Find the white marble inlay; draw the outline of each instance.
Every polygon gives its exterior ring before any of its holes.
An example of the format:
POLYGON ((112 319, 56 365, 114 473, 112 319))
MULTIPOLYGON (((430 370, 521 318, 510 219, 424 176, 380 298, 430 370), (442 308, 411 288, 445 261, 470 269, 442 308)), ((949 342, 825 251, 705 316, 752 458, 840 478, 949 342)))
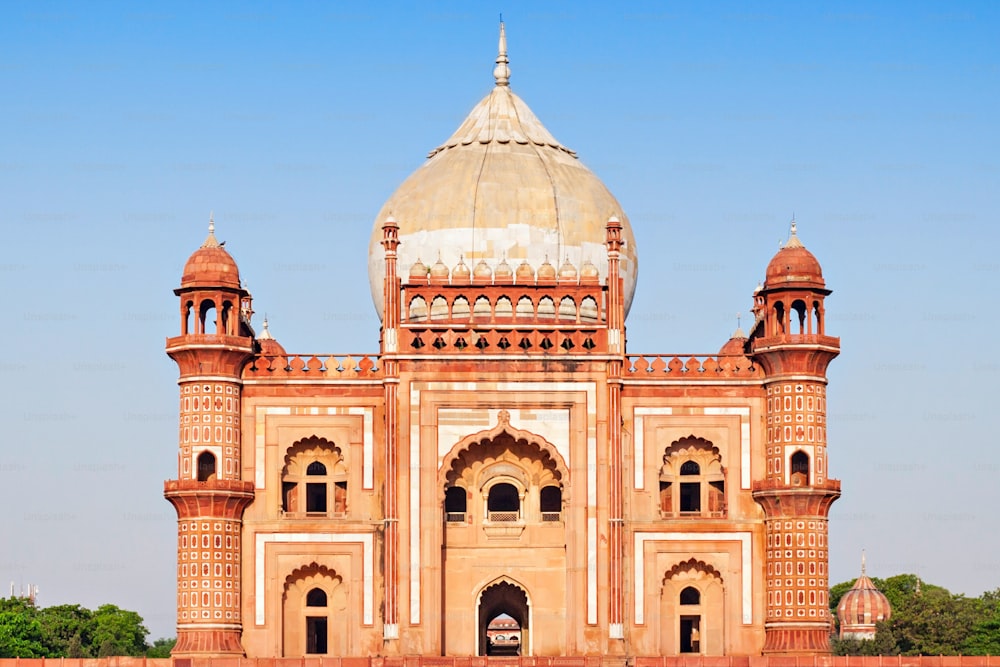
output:
POLYGON ((739 415, 741 422, 741 441, 740 445, 741 459, 741 488, 747 490, 751 488, 751 454, 749 417, 751 408, 743 406, 727 406, 723 407, 704 407, 704 415, 739 415))
POLYGON ((670 407, 635 407, 634 412, 634 429, 633 444, 634 454, 633 461, 634 489, 644 489, 644 471, 645 465, 644 442, 644 417, 655 415, 671 415, 674 410, 670 407))

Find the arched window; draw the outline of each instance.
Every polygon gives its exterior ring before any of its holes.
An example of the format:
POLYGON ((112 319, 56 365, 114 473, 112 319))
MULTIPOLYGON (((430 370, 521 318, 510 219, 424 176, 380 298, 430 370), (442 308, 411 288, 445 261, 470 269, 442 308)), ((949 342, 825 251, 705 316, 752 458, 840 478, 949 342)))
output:
POLYGON ((555 521, 561 520, 562 498, 562 494, 561 489, 557 486, 545 486, 540 491, 540 508, 541 518, 542 522, 555 521))
POLYGON ((204 451, 197 457, 197 477, 198 481, 203 482, 215 479, 216 475, 216 457, 210 451, 204 451))
POLYGON ((468 318, 471 313, 469 302, 467 298, 463 296, 458 296, 454 301, 452 307, 452 317, 456 319, 460 319, 468 318))
POLYGON ((189 301, 184 304, 182 320, 182 335, 193 333, 190 328, 191 322, 191 316, 193 305, 193 301, 189 301))
POLYGON ((561 299, 558 313, 559 319, 568 320, 575 320, 577 315, 576 310, 576 305, 574 301, 571 297, 567 296, 561 299))
POLYGON ((504 317, 508 318, 513 316, 513 306, 511 300, 506 296, 502 296, 497 299, 495 306, 495 317, 504 317))
POLYGON ((289 449, 285 457, 285 466, 282 472, 282 511, 286 517, 300 518, 322 516, 343 516, 347 510, 347 468, 340 449, 330 442, 318 437, 311 437, 297 443, 289 449))
POLYGON ((503 522, 518 521, 520 517, 520 498, 517 488, 513 485, 505 482, 496 484, 490 488, 487 500, 487 509, 489 521, 494 522, 503 522))
POLYGON ((534 317, 534 306, 532 300, 527 296, 523 296, 518 300, 515 313, 516 317, 530 318, 534 317))
POLYGON ((721 464, 722 459, 718 449, 710 442, 701 438, 690 436, 674 442, 665 450, 660 479, 659 511, 663 518, 690 517, 724 517, 726 513, 725 488, 725 472, 721 464))
POLYGON ((411 321, 417 321, 426 320, 428 315, 427 304, 424 298, 420 296, 415 296, 410 302, 409 306, 408 319, 411 321))
POLYGON ((539 299, 537 315, 538 319, 554 319, 556 314, 555 304, 552 298, 546 296, 539 299))
POLYGON ((448 303, 444 297, 439 295, 434 298, 431 303, 430 314, 430 320, 439 320, 446 319, 449 315, 448 303))
POLYGON ((328 652, 328 617, 325 613, 328 602, 327 593, 319 588, 313 588, 306 594, 306 606, 307 610, 306 623, 306 654, 324 654, 328 652))
POLYGON ((465 522, 467 507, 467 492, 465 488, 458 486, 453 486, 446 489, 445 496, 445 516, 447 522, 465 522))
POLYGON ((492 314, 492 309, 491 304, 488 298, 484 296, 479 296, 476 300, 473 307, 473 316, 480 319, 489 319, 492 314))
POLYGON ((307 593, 306 600, 306 606, 311 607, 327 607, 327 595, 325 591, 319 588, 313 588, 307 593))
POLYGON ((810 469, 809 456, 804 452, 800 450, 794 453, 790 459, 790 479, 792 486, 807 486, 810 482, 810 469))
POLYGON ((682 590, 679 597, 681 605, 696 605, 700 604, 701 595, 698 589, 690 586, 682 590))
MULTIPOLYGON (((680 484, 680 512, 683 514, 701 513, 701 483, 698 479, 697 481, 682 481, 680 484)), ((683 476, 693 477, 700 476, 701 468, 695 461, 684 461, 680 468, 680 475, 683 476)))
POLYGON ((597 303, 593 297, 588 296, 582 299, 580 309, 580 317, 583 322, 594 322, 598 320, 599 314, 597 303))

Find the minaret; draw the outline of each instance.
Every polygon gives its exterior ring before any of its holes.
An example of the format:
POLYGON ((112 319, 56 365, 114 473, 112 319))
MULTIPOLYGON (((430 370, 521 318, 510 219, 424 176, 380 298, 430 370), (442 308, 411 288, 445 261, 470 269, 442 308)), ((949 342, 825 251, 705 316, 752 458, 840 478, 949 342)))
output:
POLYGON ((166 340, 166 352, 179 365, 180 406, 178 479, 165 482, 164 496, 174 505, 178 516, 178 552, 177 643, 171 654, 176 657, 242 656, 241 635, 241 524, 243 512, 254 496, 254 483, 241 481, 240 404, 242 367, 254 354, 252 332, 249 328, 250 295, 241 287, 237 265, 214 236, 214 221, 210 221, 208 238, 192 255, 185 265, 180 287, 174 291, 180 297, 181 335, 166 340))
POLYGON ((840 482, 828 478, 826 443, 826 369, 840 351, 840 339, 825 335, 824 299, 828 294, 818 261, 800 242, 793 219, 789 239, 768 264, 764 285, 755 292, 755 312, 760 320, 751 338, 751 354, 766 373, 766 478, 754 484, 753 497, 765 509, 766 539, 766 583, 765 654, 829 653, 830 616, 828 608, 828 510, 840 494, 840 482))

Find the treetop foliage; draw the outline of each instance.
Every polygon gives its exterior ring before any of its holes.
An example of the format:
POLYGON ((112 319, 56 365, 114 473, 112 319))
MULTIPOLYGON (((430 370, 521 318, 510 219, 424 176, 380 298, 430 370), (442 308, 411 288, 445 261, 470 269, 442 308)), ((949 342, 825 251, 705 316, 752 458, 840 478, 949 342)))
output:
POLYGON ((107 604, 92 610, 71 603, 38 609, 27 597, 0 598, 0 658, 17 657, 29 658, 46 657, 86 658, 112 656, 133 656, 168 657, 175 640, 159 639, 151 647, 146 640, 149 633, 138 613, 107 604))

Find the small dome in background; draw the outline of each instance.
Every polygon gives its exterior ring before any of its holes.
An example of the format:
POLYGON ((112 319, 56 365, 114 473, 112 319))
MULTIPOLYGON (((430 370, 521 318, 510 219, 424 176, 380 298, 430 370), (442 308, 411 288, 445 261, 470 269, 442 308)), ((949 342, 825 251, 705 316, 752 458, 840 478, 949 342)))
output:
POLYGON ((268 318, 265 316, 263 320, 261 333, 257 336, 257 340, 260 346, 260 354, 263 356, 286 356, 286 352, 282 345, 272 336, 269 330, 268 318))
POLYGON ((876 624, 891 617, 891 608, 887 597, 877 589, 866 573, 865 556, 862 554, 862 573, 850 590, 845 593, 838 604, 837 611, 841 638, 851 637, 859 639, 873 639, 876 632, 876 624))

